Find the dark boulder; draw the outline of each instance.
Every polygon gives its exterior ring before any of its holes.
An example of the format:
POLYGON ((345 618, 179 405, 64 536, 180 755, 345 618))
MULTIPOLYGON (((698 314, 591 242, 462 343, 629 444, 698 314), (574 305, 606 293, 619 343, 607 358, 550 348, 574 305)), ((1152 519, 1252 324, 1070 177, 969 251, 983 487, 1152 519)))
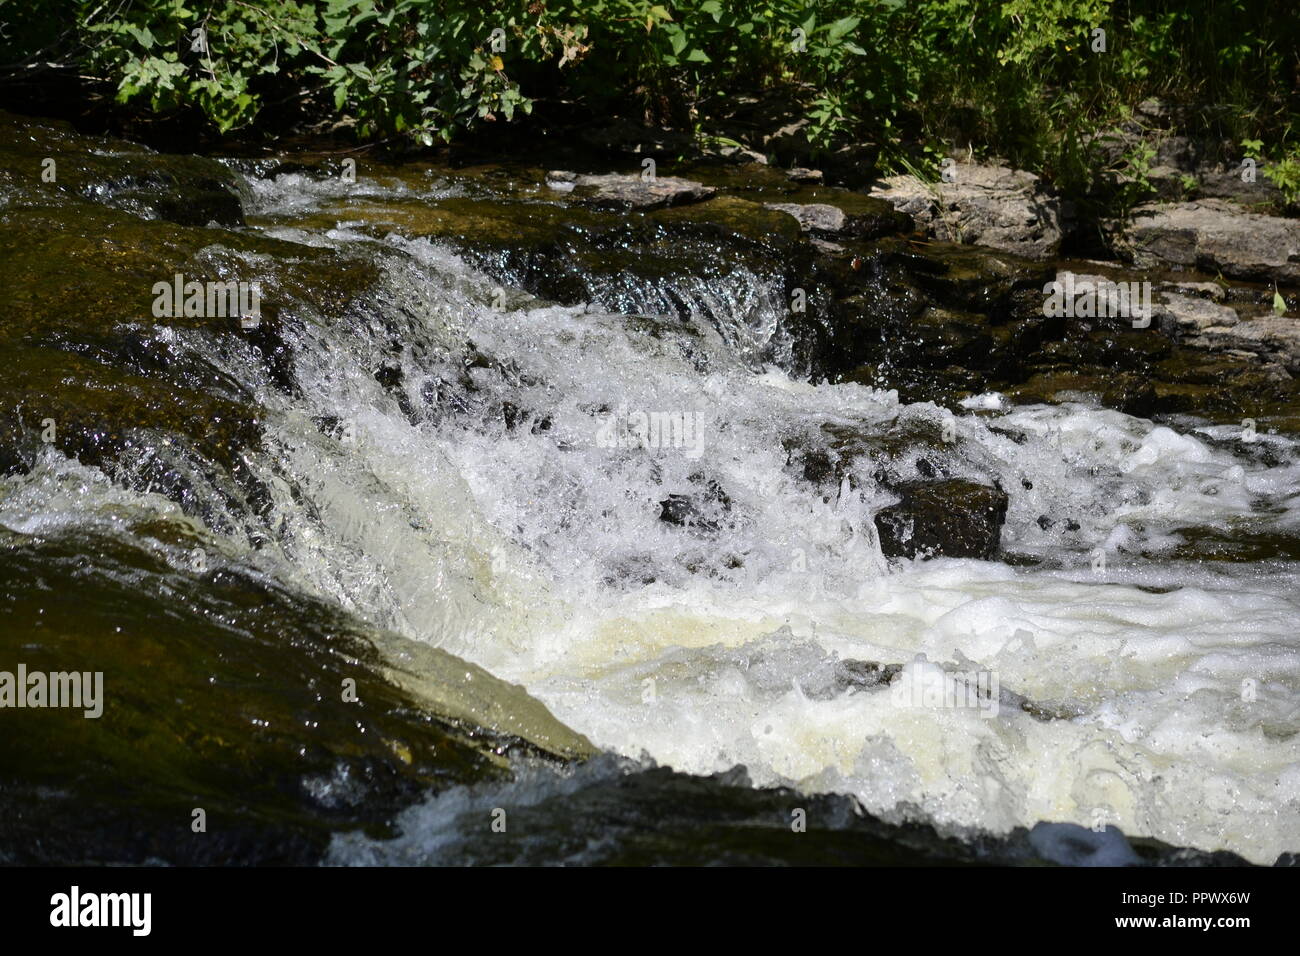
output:
POLYGON ((875 521, 885 557, 934 557, 938 556, 992 559, 1000 546, 1000 532, 1006 516, 1008 497, 1003 490, 960 479, 901 483, 892 489, 901 499, 877 513, 875 521))

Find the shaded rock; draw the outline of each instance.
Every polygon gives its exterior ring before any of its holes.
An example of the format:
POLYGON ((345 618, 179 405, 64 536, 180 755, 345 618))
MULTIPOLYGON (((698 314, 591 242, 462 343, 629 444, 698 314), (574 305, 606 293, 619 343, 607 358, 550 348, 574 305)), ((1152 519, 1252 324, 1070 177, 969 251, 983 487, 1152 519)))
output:
POLYGON ((834 204, 822 202, 806 203, 766 203, 766 208, 786 213, 794 217, 803 231, 822 237, 850 236, 869 239, 899 231, 906 220, 896 215, 888 204, 879 200, 867 200, 863 197, 854 197, 850 201, 834 204))
POLYGON ((1223 302, 1227 297, 1227 290, 1217 282, 1181 281, 1183 282, 1167 282, 1162 284, 1161 291, 1175 293, 1202 298, 1207 298, 1216 302, 1223 302))
POLYGON ((1260 162, 1256 166, 1254 183, 1243 181, 1241 164, 1226 164, 1200 168, 1195 173, 1197 182, 1195 192, 1197 198, 1219 198, 1231 200, 1239 204, 1255 206, 1265 204, 1280 206, 1284 204, 1285 197, 1281 190, 1263 174, 1268 163, 1260 162))
POLYGON ((1225 200, 1208 199, 1194 202, 1171 204, 1147 204, 1137 207, 1117 240, 1118 250, 1140 267, 1169 267, 1204 270, 1245 279, 1274 280, 1293 284, 1300 281, 1300 221, 1252 213, 1225 200))
POLYGON ((693 148, 693 136, 688 132, 638 123, 622 118, 616 118, 608 122, 581 130, 578 134, 579 141, 588 147, 612 155, 651 156, 661 158, 679 155, 693 148))
POLYGON ((1001 528, 1005 520, 1008 501, 1007 494, 999 489, 960 479, 950 479, 932 482, 907 482, 892 488, 901 500, 877 513, 875 521, 885 557, 931 557, 940 556, 991 559, 999 549, 1001 528))
POLYGON ((811 149, 807 134, 807 129, 811 122, 800 110, 786 117, 784 124, 763 136, 762 145, 765 150, 776 155, 780 161, 803 160, 811 154, 811 149))
POLYGON ((714 155, 722 159, 737 163, 749 163, 766 164, 767 159, 764 154, 743 146, 731 145, 722 145, 707 152, 707 155, 714 155))
POLYGON ((871 190, 871 195, 885 199, 914 219, 919 229, 936 238, 963 244, 978 244, 1038 259, 1050 257, 1058 251, 1062 240, 1062 212, 1060 202, 1046 191, 1036 176, 1027 172, 997 167, 962 165, 957 167, 957 182, 927 184, 910 175, 900 175, 887 178, 871 190))
POLYGON ((814 184, 819 184, 824 181, 824 176, 821 170, 802 167, 794 167, 786 171, 787 175, 792 181, 801 183, 814 184))

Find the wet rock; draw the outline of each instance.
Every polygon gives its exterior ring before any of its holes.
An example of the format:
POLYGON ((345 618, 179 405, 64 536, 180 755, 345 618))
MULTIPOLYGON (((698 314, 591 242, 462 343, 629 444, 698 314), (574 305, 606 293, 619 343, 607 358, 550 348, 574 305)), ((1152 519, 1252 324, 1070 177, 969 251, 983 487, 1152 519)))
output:
POLYGON ((787 438, 783 443, 787 458, 786 471, 817 486, 824 495, 837 494, 846 478, 850 487, 858 487, 859 476, 870 474, 877 483, 891 488, 915 479, 918 474, 927 478, 949 476, 949 460, 967 448, 961 438, 955 435, 946 440, 943 427, 931 417, 901 417, 887 427, 823 422, 815 431, 787 438))
POLYGON ((1058 251, 1062 240, 1061 203, 1047 191, 1036 176, 1028 172, 980 165, 961 165, 956 167, 957 182, 927 184, 911 175, 900 175, 887 178, 871 190, 871 195, 888 200, 897 209, 910 215, 921 230, 938 239, 964 244, 974 243, 1037 259, 1049 258, 1058 251))
POLYGON ((1152 384, 1146 377, 1129 373, 1119 375, 1102 396, 1102 404, 1134 417, 1149 418, 1156 412, 1158 405, 1158 397, 1152 384))
POLYGON ((702 492, 687 494, 671 494, 659 503, 660 509, 659 519, 665 523, 707 534, 714 534, 719 532, 731 511, 731 500, 716 480, 706 479, 701 475, 692 475, 692 483, 703 485, 702 492))
POLYGON ((596 208, 619 210, 646 210, 699 202, 714 195, 715 189, 694 181, 668 176, 658 176, 643 179, 639 174, 625 174, 579 175, 565 171, 548 172, 548 183, 570 186, 576 198, 596 208))
POLYGON ((1050 266, 1010 252, 945 243, 930 243, 923 246, 905 246, 895 239, 883 239, 876 247, 893 261, 909 266, 915 275, 917 283, 932 294, 943 304, 977 312, 991 313, 1015 311, 1022 317, 1041 316, 1043 301, 1042 287, 1057 274, 1050 266), (1027 293, 1028 297, 1023 303, 1016 299, 1016 293, 1027 293))
POLYGON ((849 218, 842 210, 827 204, 767 203, 767 208, 787 213, 797 220, 804 231, 827 235, 837 235, 847 231, 849 218))
POLYGON ((951 479, 935 482, 909 482, 892 487, 901 500, 877 513, 875 521, 885 557, 934 557, 939 556, 993 559, 1000 545, 1000 531, 1005 520, 1008 501, 1007 494, 999 489, 960 479, 951 479))
POLYGON ((1281 366, 1261 361, 1258 354, 1196 348, 1176 349, 1168 358, 1153 365, 1153 382, 1159 397, 1159 410, 1163 413, 1193 413, 1214 422, 1239 424, 1244 417, 1273 422, 1287 430, 1294 430, 1300 421, 1300 390, 1291 375, 1281 366))
POLYGON ((156 519, 129 527, 130 538, 90 534, 34 539, 0 535, 0 650, 10 672, 18 661, 32 672, 102 672, 102 716, 91 719, 75 708, 7 712, 13 730, 0 736, 0 858, 11 864, 309 864, 319 861, 334 833, 363 826, 381 833, 391 815, 434 790, 506 778, 512 755, 566 760, 591 754, 590 744, 564 727, 526 693, 449 654, 362 626, 333 607, 291 594, 228 561, 220 545, 194 537, 191 525, 156 519), (205 810, 207 832, 191 831, 194 807, 205 810), (201 564, 194 554, 200 545, 208 549, 201 564))
MULTIPOLYGON (((801 203, 765 203, 766 207, 793 216, 803 231, 819 237, 841 237, 848 236, 870 239, 898 231, 903 224, 887 203, 862 197, 855 197, 836 204, 825 202, 801 203)), ((853 194, 844 194, 847 198, 853 194)))
POLYGON ((1112 825, 1099 831, 1070 823, 1055 823, 1039 822, 1029 832, 1029 844, 1045 859, 1064 866, 1130 866, 1140 864, 1141 860, 1121 831, 1112 825))
MULTIPOLYGON (((679 336, 690 331, 684 320, 699 318, 712 323, 738 350, 754 349, 754 357, 777 362, 786 340, 779 336, 758 344, 744 338, 734 319, 740 310, 788 302, 793 288, 816 289, 810 275, 814 251, 792 217, 741 198, 721 195, 698 203, 641 211, 616 212, 573 204, 456 198, 432 204, 391 204, 375 211, 372 225, 360 227, 381 235, 395 230, 412 237, 425 236, 449 241, 474 264, 508 288, 519 288, 541 298, 568 305, 592 303, 627 316, 655 316, 677 326, 679 336)), ((805 350, 798 342, 790 349, 805 350)))
MULTIPOLYGON (((922 818, 888 822, 866 811, 854 798, 836 793, 802 793, 792 789, 755 787, 742 766, 708 776, 692 776, 664 767, 639 765, 604 756, 590 762, 548 791, 539 780, 539 800, 519 802, 512 811, 509 830, 486 840, 471 813, 448 826, 442 807, 418 807, 402 815, 393 839, 347 838, 329 862, 412 865, 771 865, 1079 865, 1096 860, 1097 840, 1091 830, 1039 835, 1034 842, 1024 826, 998 836, 965 828, 960 837, 941 832, 922 818), (790 810, 795 805, 807 811, 807 831, 791 833, 790 810), (591 840, 592 821, 599 821, 603 839, 591 840), (427 838, 435 825, 440 839, 427 838)), ((1176 848, 1150 838, 1125 838, 1113 827, 1108 830, 1107 846, 1129 845, 1138 866, 1250 865, 1236 854, 1176 848)))
POLYGON ((794 167, 786 171, 789 179, 795 182, 809 184, 819 184, 823 182, 824 176, 821 170, 802 167, 794 167))
POLYGON ((995 338, 1002 338, 997 334, 1007 329, 993 329, 984 316, 930 307, 916 317, 891 343, 890 355, 898 362, 913 368, 943 368, 956 365, 968 368, 980 367, 996 356, 995 338))
POLYGON ((31 120, 0 112, 0 192, 47 196, 72 195, 131 213, 145 219, 160 219, 183 225, 202 226, 212 222, 228 226, 244 224, 242 208, 234 174, 220 163, 207 157, 159 154, 137 144, 112 139, 81 136, 64 123, 31 120), (43 176, 48 169, 54 177, 50 182, 43 176))
POLYGON ((1012 375, 1044 340, 1063 334, 1063 323, 1050 324, 1042 315, 1042 286, 1054 273, 1050 267, 1007 253, 942 243, 917 246, 892 237, 856 244, 842 252, 825 252, 816 262, 815 287, 837 292, 835 300, 812 311, 796 329, 812 326, 808 333, 814 345, 819 373, 884 388, 898 388, 906 401, 930 401, 953 384, 958 391, 978 390, 994 375, 1012 375))
MULTIPOLYGON (((0 383, 0 469, 19 472, 27 470, 47 445, 132 487, 166 495, 205 520, 254 506, 240 499, 261 493, 242 458, 261 443, 263 414, 249 386, 216 369, 196 341, 248 355, 252 375, 291 394, 296 387, 284 324, 306 315, 338 314, 372 285, 378 271, 361 257, 344 262, 334 254, 245 232, 184 226, 119 202, 118 194, 74 188, 77 183, 102 183, 105 141, 37 123, 0 151, 54 150, 57 174, 53 184, 23 175, 22 167, 0 171, 0 193, 17 184, 12 200, 0 207, 0 262, 10 308, 0 319, 0 357, 9 373, 0 383), (262 283, 261 320, 254 329, 220 309, 214 316, 154 316, 155 283, 172 281, 177 273, 189 281, 256 281, 262 283)), ((152 163, 154 158, 125 143, 120 152, 131 160, 152 163)), ((179 168, 170 156, 158 159, 159 168, 179 168)))
POLYGON ((850 690, 854 691, 875 689, 892 683, 903 670, 903 664, 881 664, 876 662, 851 659, 844 659, 835 661, 830 697, 836 696, 850 690))
POLYGON ((1224 200, 1207 199, 1201 201, 1171 204, 1150 203, 1136 208, 1117 241, 1118 249, 1138 267, 1170 267, 1218 272, 1228 276, 1294 284, 1300 281, 1300 221, 1254 213, 1224 200))
POLYGON ((234 470, 241 451, 260 441, 260 409, 250 400, 236 401, 208 394, 203 390, 104 366, 90 357, 54 350, 9 350, 0 345, 0 354, 11 361, 8 373, 0 383, 0 445, 14 470, 27 471, 45 444, 61 451, 66 455, 114 474, 123 468, 135 476, 130 483, 153 484, 155 492, 174 493, 181 504, 199 505, 187 499, 194 490, 167 471, 157 457, 144 452, 163 435, 191 435, 190 446, 209 460, 234 470))

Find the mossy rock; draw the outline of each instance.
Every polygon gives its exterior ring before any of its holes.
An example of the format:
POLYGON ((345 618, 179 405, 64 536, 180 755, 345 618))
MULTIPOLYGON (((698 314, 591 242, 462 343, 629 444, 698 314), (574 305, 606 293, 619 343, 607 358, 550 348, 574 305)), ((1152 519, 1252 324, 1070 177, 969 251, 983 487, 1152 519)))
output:
POLYGON ((131 142, 80 135, 65 123, 32 120, 0 111, 0 193, 19 198, 34 195, 47 199, 63 196, 77 197, 122 210, 145 219, 161 219, 185 225, 201 226, 211 222, 228 226, 243 225, 244 218, 235 175, 218 161, 200 156, 159 154, 131 142))
POLYGON ((201 541, 171 522, 134 527, 135 541, 95 533, 46 540, 3 533, 0 543, 0 671, 103 672, 102 716, 93 719, 76 709, 6 710, 7 733, 0 735, 0 859, 14 864, 91 863, 253 864, 317 862, 333 833, 362 826, 378 835, 393 813, 433 790, 506 778, 514 755, 565 761, 591 754, 589 743, 563 726, 524 692, 449 654, 366 629, 331 607, 284 590, 225 561, 215 545, 201 572, 189 551, 201 541), (206 811, 206 833, 191 830, 195 808, 206 811), (508 730, 490 722, 504 713, 508 730))
MULTIPOLYGON (((45 205, 9 206, 0 211, 0 268, 4 273, 11 307, 0 320, 0 352, 9 373, 0 385, 0 469, 24 470, 37 450, 36 435, 53 419, 56 446, 86 463, 110 468, 121 457, 131 458, 144 434, 178 437, 227 470, 234 468, 241 450, 260 441, 260 411, 250 392, 196 353, 181 348, 169 332, 194 329, 258 356, 269 382, 292 392, 291 354, 282 333, 284 321, 339 314, 372 288, 379 272, 371 261, 246 233, 143 220, 118 210, 71 197, 45 205), (153 316, 155 283, 172 283, 176 274, 201 282, 245 278, 263 283, 262 319, 256 329, 242 329, 238 317, 153 316)), ((154 475, 155 488, 180 495, 184 489, 166 476, 154 475)))
MULTIPOLYGON (((54 349, 15 348, 0 343, 0 358, 8 372, 0 381, 0 466, 26 472, 43 444, 49 444, 81 462, 113 471, 115 462, 130 460, 133 465, 142 464, 140 452, 169 435, 185 436, 188 446, 229 471, 235 470, 240 451, 261 439, 257 405, 220 397, 179 382, 145 377, 71 352, 54 349)), ((169 482, 161 475, 154 475, 154 482, 162 491, 169 482)))

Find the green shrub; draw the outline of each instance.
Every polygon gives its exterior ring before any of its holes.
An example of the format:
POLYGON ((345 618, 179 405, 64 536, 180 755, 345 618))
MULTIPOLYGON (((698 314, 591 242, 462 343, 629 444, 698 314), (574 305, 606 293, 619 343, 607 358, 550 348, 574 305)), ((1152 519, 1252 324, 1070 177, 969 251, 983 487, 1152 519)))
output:
MULTIPOLYGON (((544 97, 579 103, 596 116, 626 113, 710 135, 706 114, 739 92, 776 91, 801 105, 810 146, 823 152, 854 143, 874 143, 886 164, 929 164, 956 146, 998 155, 1083 192, 1104 173, 1089 138, 1149 96, 1223 108, 1190 111, 1208 134, 1267 142, 1270 154, 1296 139, 1296 79, 1300 72, 1300 17, 1292 0, 680 0, 302 0, 0 0, 0 86, 52 64, 97 80, 125 109, 161 113, 197 109, 219 133, 257 126, 260 116, 290 110, 296 121, 351 125, 358 137, 449 141, 484 123, 513 121, 544 97), (1093 49, 1095 29, 1106 31, 1106 52, 1093 49)), ((1293 165, 1281 162, 1274 172, 1291 183, 1293 165)))

